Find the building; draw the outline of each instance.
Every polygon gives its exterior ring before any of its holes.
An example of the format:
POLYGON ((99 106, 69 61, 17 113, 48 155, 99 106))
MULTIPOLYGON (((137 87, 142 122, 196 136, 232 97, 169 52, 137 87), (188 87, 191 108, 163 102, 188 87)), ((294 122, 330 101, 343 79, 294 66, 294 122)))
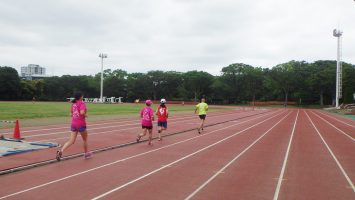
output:
POLYGON ((46 70, 45 68, 40 66, 40 65, 33 64, 29 64, 28 66, 21 67, 21 75, 22 79, 30 80, 41 79, 45 77, 47 77, 46 74, 46 70))

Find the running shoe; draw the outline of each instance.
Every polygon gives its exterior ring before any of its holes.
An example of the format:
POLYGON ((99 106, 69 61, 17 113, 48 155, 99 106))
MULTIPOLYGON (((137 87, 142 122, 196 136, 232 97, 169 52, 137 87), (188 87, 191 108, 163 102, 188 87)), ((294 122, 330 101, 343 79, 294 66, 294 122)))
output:
POLYGON ((159 140, 157 141, 162 141, 162 137, 161 137, 157 139, 159 140))
POLYGON ((198 130, 198 134, 201 134, 200 129, 201 128, 196 129, 198 130))
POLYGON ((60 150, 58 150, 56 154, 56 160, 59 161, 61 160, 62 156, 62 151, 60 150))
POLYGON ((138 136, 136 139, 136 142, 139 143, 141 137, 138 136))
POLYGON ((84 154, 84 158, 87 159, 91 158, 93 154, 92 152, 87 152, 84 154))

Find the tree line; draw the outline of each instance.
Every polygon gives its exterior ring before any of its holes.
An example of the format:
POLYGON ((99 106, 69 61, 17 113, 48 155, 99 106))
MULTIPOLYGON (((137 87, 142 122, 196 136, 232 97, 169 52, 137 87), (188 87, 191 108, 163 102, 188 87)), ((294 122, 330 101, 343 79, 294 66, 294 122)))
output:
MULTIPOLYGON (((277 65, 271 68, 254 67, 250 65, 241 63, 234 63, 222 68, 220 75, 215 76, 203 71, 190 71, 186 72, 168 71, 150 71, 146 73, 132 73, 119 69, 114 70, 108 69, 104 70, 104 96, 123 97, 125 102, 132 102, 136 99, 159 99, 163 97, 169 100, 195 101, 204 96, 210 103, 223 104, 238 104, 256 101, 292 101, 301 104, 310 104, 329 105, 333 103, 335 98, 336 75, 336 61, 321 60, 310 63, 303 61, 291 61, 277 65)), ((100 97, 100 72, 92 76, 74 76, 68 75, 49 77, 39 80, 21 80, 16 69, 9 67, 0 67, 0 100, 32 100, 34 96, 37 100, 50 101, 63 101, 72 96, 74 92, 80 91, 87 97, 100 97)), ((343 62, 343 86, 341 103, 352 103, 355 90, 355 65, 343 62)))

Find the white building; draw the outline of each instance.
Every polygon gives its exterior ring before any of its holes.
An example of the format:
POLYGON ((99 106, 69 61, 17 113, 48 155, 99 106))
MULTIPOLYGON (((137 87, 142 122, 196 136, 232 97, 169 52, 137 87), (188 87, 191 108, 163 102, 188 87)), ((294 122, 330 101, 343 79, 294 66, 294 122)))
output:
POLYGON ((45 68, 35 64, 30 64, 27 66, 21 67, 21 77, 24 79, 31 80, 36 79, 40 79, 46 77, 46 70, 45 68))

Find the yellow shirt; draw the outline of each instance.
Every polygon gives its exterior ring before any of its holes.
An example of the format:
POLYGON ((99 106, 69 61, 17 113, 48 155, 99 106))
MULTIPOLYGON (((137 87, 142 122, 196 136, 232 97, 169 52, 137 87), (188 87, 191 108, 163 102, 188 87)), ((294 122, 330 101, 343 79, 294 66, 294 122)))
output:
POLYGON ((198 110, 198 115, 206 115, 206 111, 208 110, 208 104, 206 103, 198 103, 200 104, 196 105, 196 107, 198 110))

